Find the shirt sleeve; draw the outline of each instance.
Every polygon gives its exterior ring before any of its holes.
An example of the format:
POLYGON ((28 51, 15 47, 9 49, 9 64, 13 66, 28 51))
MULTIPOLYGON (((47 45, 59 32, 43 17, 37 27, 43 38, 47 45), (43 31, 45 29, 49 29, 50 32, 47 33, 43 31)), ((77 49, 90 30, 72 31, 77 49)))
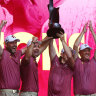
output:
POLYGON ((25 60, 25 56, 24 56, 21 61, 21 66, 24 65, 25 66, 29 64, 29 61, 27 60, 25 60))

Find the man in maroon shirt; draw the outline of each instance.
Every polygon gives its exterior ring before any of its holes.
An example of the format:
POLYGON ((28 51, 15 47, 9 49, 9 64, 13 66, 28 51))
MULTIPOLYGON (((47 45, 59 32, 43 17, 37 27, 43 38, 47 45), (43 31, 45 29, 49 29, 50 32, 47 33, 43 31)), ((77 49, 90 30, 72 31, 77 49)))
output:
MULTIPOLYGON (((85 44, 82 44, 79 49, 79 50, 78 52, 78 47, 84 34, 87 30, 88 23, 86 23, 81 33, 77 39, 76 40, 74 44, 74 48, 76 52, 75 56, 74 56, 76 61, 75 61, 73 81, 74 81, 74 92, 75 96, 96 96, 96 49, 94 55, 94 56, 90 61, 90 50, 92 49, 89 45, 85 44), (81 58, 78 57, 78 53, 79 53, 81 58)), ((94 38, 96 44, 96 35, 93 30, 92 25, 90 20, 89 27, 89 28, 94 38)))
MULTIPOLYGON (((18 96, 19 90, 18 92, 20 85, 20 58, 23 53, 24 55, 24 53, 26 49, 27 48, 20 50, 17 51, 16 48, 17 50, 17 42, 21 41, 12 35, 10 35, 6 37, 5 42, 5 49, 2 49, 1 44, 0 47, 0 96, 18 96)), ((6 23, 7 22, 3 20, 1 23, 0 28, 2 29, 3 27, 6 23)), ((0 31, 0 43, 1 41, 1 29, 0 31)))
POLYGON ((36 61, 36 57, 42 53, 45 49, 49 43, 50 37, 46 37, 41 43, 42 43, 41 45, 40 42, 39 42, 37 37, 33 37, 32 39, 28 41, 27 45, 28 47, 24 57, 22 60, 21 65, 20 71, 21 73, 21 77, 22 83, 21 92, 20 96, 38 96, 39 87, 38 86, 38 65, 36 61))
POLYGON ((62 49, 60 58, 58 58, 58 56, 56 54, 55 50, 53 46, 53 41, 52 39, 49 45, 49 51, 51 63, 50 74, 49 74, 48 89, 48 96, 71 96, 71 81, 73 73, 73 70, 74 60, 70 49, 67 45, 64 39, 64 38, 63 34, 58 34, 58 38, 59 36, 62 43, 63 49, 62 49))

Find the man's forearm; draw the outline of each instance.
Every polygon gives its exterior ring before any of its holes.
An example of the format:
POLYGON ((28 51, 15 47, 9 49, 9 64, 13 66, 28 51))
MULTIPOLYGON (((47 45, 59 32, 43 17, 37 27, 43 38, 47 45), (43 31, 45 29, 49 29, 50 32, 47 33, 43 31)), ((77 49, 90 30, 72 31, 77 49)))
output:
POLYGON ((79 36, 76 40, 74 44, 74 46, 79 46, 80 43, 85 32, 83 31, 82 31, 79 36))
POLYGON ((69 58, 73 57, 72 56, 70 48, 68 47, 66 42, 64 41, 66 40, 61 40, 63 47, 68 57, 69 58))
POLYGON ((25 59, 28 60, 29 60, 32 55, 33 46, 35 45, 31 44, 27 49, 25 55, 25 59))
POLYGON ((45 43, 54 38, 52 37, 48 37, 46 36, 42 41, 41 39, 41 44, 45 43))
POLYGON ((56 55, 56 53, 55 49, 53 45, 53 40, 51 40, 49 44, 49 52, 50 60, 52 61, 56 55))

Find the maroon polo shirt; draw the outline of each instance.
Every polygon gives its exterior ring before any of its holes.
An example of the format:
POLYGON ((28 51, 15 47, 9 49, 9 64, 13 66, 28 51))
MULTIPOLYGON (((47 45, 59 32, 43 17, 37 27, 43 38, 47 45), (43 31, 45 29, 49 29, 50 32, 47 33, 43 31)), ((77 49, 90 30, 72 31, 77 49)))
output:
POLYGON ((0 60, 0 89, 19 89, 20 85, 20 63, 21 51, 18 50, 14 55, 11 55, 11 53, 4 49, 3 51, 2 58, 0 60))
POLYGON ((96 60, 93 58, 88 62, 81 63, 83 62, 78 58, 77 58, 75 63, 74 74, 74 93, 76 94, 85 95, 92 94, 96 93, 96 60))
POLYGON ((58 59, 57 54, 54 59, 53 59, 51 63, 51 67, 49 76, 48 87, 48 96, 71 96, 71 81, 73 73, 72 71, 67 64, 61 64, 59 61, 59 57, 58 59))
POLYGON ((39 91, 38 84, 38 66, 35 59, 32 57, 30 57, 30 61, 29 62, 25 60, 25 57, 24 57, 21 62, 20 73, 21 71, 21 76, 22 84, 21 91, 26 92, 26 91, 33 92, 38 92, 39 91))

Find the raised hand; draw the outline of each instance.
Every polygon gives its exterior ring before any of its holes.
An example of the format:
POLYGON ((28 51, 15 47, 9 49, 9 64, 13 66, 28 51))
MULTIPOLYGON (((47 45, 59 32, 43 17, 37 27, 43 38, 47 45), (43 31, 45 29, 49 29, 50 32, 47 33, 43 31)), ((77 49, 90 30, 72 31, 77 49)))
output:
POLYGON ((57 36, 62 40, 64 40, 64 35, 61 31, 60 33, 56 33, 57 36))
POLYGON ((36 37, 32 37, 32 42, 38 42, 38 38, 36 37))
POLYGON ((87 28, 88 22, 84 25, 83 30, 84 33, 87 32, 87 28))
POLYGON ((3 50, 1 46, 1 31, 3 27, 3 25, 4 27, 7 22, 6 20, 2 20, 0 26, 0 59, 3 52, 3 50))
POLYGON ((89 28, 92 33, 93 30, 92 23, 93 22, 89 21, 89 28))
POLYGON ((0 29, 2 29, 7 23, 7 21, 6 20, 2 20, 0 25, 0 29))

